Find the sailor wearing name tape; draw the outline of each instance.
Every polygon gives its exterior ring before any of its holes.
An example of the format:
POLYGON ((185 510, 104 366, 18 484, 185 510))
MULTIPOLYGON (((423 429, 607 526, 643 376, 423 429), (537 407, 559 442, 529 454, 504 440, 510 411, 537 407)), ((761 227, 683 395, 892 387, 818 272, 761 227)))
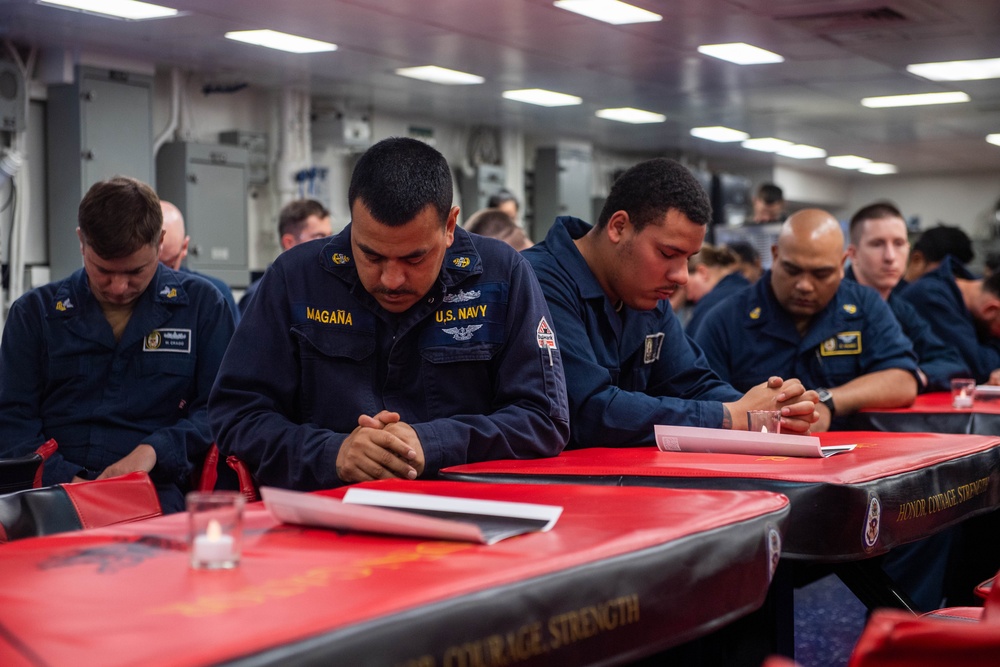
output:
POLYGON ((749 387, 774 374, 793 375, 820 395, 820 420, 813 428, 814 432, 829 429, 832 419, 868 407, 903 407, 911 404, 917 391, 917 364, 913 349, 885 302, 871 289, 843 279, 846 256, 843 233, 837 220, 823 210, 807 209, 794 214, 784 223, 773 251, 773 266, 753 287, 726 300, 710 312, 694 337, 703 350, 712 368, 737 389, 749 387))
POLYGON ((193 466, 202 463, 212 442, 207 413, 208 395, 235 325, 232 313, 212 283, 170 269, 158 263, 162 218, 159 200, 149 187, 133 179, 118 177, 95 184, 81 202, 79 235, 84 266, 65 279, 31 290, 11 306, 0 347, 0 458, 27 454, 52 437, 59 447, 44 465, 42 482, 46 485, 114 476, 138 470, 150 472, 165 512, 181 510, 193 466))
POLYGON ((709 367, 702 353, 685 335, 667 300, 678 285, 686 284, 688 258, 700 249, 711 213, 707 196, 690 172, 676 161, 659 158, 637 164, 616 180, 595 227, 573 217, 558 217, 543 242, 523 252, 534 268, 552 313, 565 362, 572 428, 571 447, 604 447, 653 445, 656 424, 745 429, 748 409, 782 409, 782 427, 791 432, 807 432, 815 417, 815 396, 794 379, 769 378, 744 394, 724 382, 709 367))
POLYGON ((559 342, 531 266, 506 243, 469 234, 456 226, 458 208, 452 206, 452 178, 446 161, 436 150, 417 140, 394 138, 377 143, 357 162, 348 195, 353 222, 335 236, 294 247, 277 257, 241 321, 211 397, 211 420, 223 454, 236 454, 249 467, 257 483, 301 490, 319 489, 376 478, 429 476, 446 466, 488 459, 552 456, 562 451, 568 436, 568 414, 559 342))

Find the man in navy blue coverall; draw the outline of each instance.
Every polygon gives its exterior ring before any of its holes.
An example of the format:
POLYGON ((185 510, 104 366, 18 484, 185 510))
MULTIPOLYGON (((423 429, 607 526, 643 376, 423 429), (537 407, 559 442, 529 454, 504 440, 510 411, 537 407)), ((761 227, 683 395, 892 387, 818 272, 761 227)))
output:
POLYGON ((911 304, 900 297, 901 281, 906 269, 909 246, 906 223, 896 206, 883 202, 865 206, 852 217, 849 228, 850 244, 847 249, 851 262, 845 273, 846 278, 875 289, 887 303, 913 346, 918 359, 919 391, 949 391, 951 378, 969 376, 969 370, 956 348, 943 342, 911 304))
POLYGON ((615 182, 595 227, 573 217, 558 217, 543 242, 523 252, 534 268, 556 323, 565 362, 572 421, 572 447, 603 447, 653 445, 653 427, 658 424, 745 429, 748 409, 782 409, 782 429, 804 433, 815 419, 815 393, 804 394, 801 382, 774 377, 742 394, 723 381, 708 366, 700 349, 686 337, 667 300, 679 285, 687 283, 688 258, 700 250, 711 213, 707 195, 688 170, 673 160, 658 158, 633 166, 615 182))
POLYGON ((912 404, 917 391, 916 361, 912 346, 884 301, 874 291, 851 282, 843 282, 845 255, 843 234, 837 220, 823 210, 807 209, 795 213, 784 223, 773 251, 772 268, 751 288, 736 295, 716 307, 706 317, 694 339, 704 350, 710 366, 738 389, 755 385, 774 373, 794 375, 821 395, 820 419, 812 430, 828 430, 835 415, 846 415, 864 407, 904 407, 912 404))
POLYGON ((569 429, 560 347, 542 294, 529 264, 505 242, 469 234, 456 226, 459 209, 452 205, 452 175, 443 156, 425 143, 405 138, 389 138, 374 145, 357 162, 347 195, 353 222, 337 235, 296 246, 281 254, 267 271, 236 332, 210 400, 211 422, 222 452, 243 459, 259 483, 307 491, 373 479, 429 477, 445 466, 489 459, 552 456, 564 449, 569 429))
POLYGON ((901 297, 911 303, 940 337, 955 346, 979 383, 1000 384, 1000 274, 995 274, 986 279, 978 279, 953 257, 947 255, 939 267, 925 274, 902 291, 901 297))
POLYGON ((160 202, 150 187, 131 178, 118 177, 91 186, 80 205, 78 233, 84 266, 67 278, 32 290, 12 304, 0 347, 0 456, 18 456, 34 450, 48 438, 56 439, 59 449, 45 464, 42 481, 47 485, 115 476, 139 470, 151 473, 165 512, 181 510, 192 466, 201 463, 212 441, 207 416, 208 395, 235 324, 222 295, 209 282, 168 269, 157 261, 163 232, 160 202))

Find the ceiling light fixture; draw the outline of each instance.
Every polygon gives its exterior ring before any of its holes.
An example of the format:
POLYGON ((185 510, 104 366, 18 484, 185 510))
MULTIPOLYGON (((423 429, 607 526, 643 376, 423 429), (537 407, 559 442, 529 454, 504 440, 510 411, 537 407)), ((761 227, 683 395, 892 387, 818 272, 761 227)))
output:
POLYGON ((747 140, 750 135, 745 132, 722 126, 707 126, 705 127, 698 127, 690 129, 690 134, 695 137, 708 140, 725 143, 747 140))
POLYGON ((621 122, 634 124, 663 123, 666 119, 666 115, 628 107, 623 108, 611 108, 598 110, 595 115, 601 118, 621 122))
POLYGON ((989 143, 1000 146, 1000 133, 988 134, 985 140, 989 143))
POLYGON ((862 166, 859 170, 860 172, 873 175, 881 175, 894 174, 898 172, 897 166, 887 163, 877 163, 873 162, 862 166))
POLYGON ((225 37, 232 40, 294 53, 310 53, 334 51, 338 48, 336 44, 298 36, 267 29, 261 30, 235 31, 225 33, 225 37))
POLYGON ((872 163, 870 159, 854 155, 840 155, 826 158, 826 164, 833 167, 844 169, 855 170, 872 163))
POLYGON ((582 103, 582 99, 576 96, 540 89, 521 89, 505 91, 501 95, 506 99, 548 107, 552 107, 578 105, 582 103))
POLYGON ((961 103, 970 101, 969 97, 965 92, 951 92, 931 93, 887 96, 863 98, 861 104, 866 107, 873 108, 882 108, 961 103))
POLYGON ((436 66, 418 66, 396 69, 395 73, 401 76, 446 85, 464 85, 481 84, 486 80, 481 76, 436 66))
POLYGON ((821 148, 813 146, 801 144, 796 144, 778 150, 775 154, 785 157, 797 159, 809 159, 822 158, 827 156, 827 151, 821 148))
POLYGON ((741 65, 777 63, 783 62, 784 58, 778 54, 744 43, 729 43, 723 44, 702 45, 697 47, 699 53, 741 65))
POLYGON ((906 68, 908 72, 935 81, 954 81, 977 80, 1000 78, 1000 58, 987 59, 910 64, 906 68))
POLYGON ((558 8, 566 10, 594 19, 614 25, 661 21, 663 16, 617 0, 558 0, 553 3, 558 8))
POLYGON ((765 152, 774 152, 792 146, 793 142, 771 137, 764 138, 752 138, 742 142, 741 146, 748 149, 765 152))
POLYGON ((162 18, 176 16, 180 11, 163 6, 132 0, 39 0, 38 4, 52 6, 65 9, 71 9, 124 19, 135 20, 162 18))

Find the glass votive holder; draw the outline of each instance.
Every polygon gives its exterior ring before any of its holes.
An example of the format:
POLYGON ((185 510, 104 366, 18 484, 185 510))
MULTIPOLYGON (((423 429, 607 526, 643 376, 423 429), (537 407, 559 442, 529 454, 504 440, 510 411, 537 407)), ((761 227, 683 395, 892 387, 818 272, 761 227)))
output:
POLYGON ((951 382, 952 406, 957 409, 967 409, 973 407, 976 384, 976 380, 972 378, 953 378, 951 382))
POLYGON ((186 501, 189 525, 189 550, 191 567, 197 569, 229 569, 238 566, 241 557, 244 496, 237 491, 215 491, 213 492, 192 492, 187 494, 186 501))
POLYGON ((780 433, 781 412, 777 410, 752 410, 747 412, 748 431, 770 433, 775 434, 780 433))

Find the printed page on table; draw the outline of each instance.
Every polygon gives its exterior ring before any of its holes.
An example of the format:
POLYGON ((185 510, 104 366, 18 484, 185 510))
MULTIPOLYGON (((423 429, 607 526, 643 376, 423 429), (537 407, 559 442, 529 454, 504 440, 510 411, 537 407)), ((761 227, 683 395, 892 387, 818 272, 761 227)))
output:
POLYGON ((814 436, 762 433, 709 428, 656 425, 653 430, 658 450, 665 451, 742 454, 762 456, 783 456, 821 458, 853 450, 856 444, 822 446, 819 438, 814 436))
POLYGON ((261 493, 266 507, 279 520, 286 523, 426 538, 432 538, 493 544, 505 538, 530 532, 545 532, 552 528, 561 514, 563 507, 535 504, 480 500, 412 493, 377 491, 353 487, 347 491, 343 500, 312 494, 262 486, 261 493))

